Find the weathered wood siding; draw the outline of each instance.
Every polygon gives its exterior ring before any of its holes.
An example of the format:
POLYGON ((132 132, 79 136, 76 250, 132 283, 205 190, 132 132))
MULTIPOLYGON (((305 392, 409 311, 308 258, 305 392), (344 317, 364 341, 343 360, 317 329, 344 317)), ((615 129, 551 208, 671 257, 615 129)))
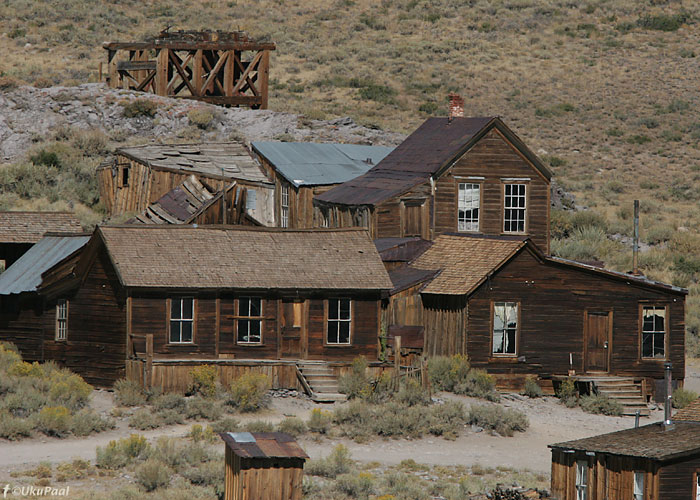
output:
POLYGON ((468 307, 466 297, 423 294, 423 319, 425 344, 424 353, 430 356, 442 355, 447 356, 458 354, 466 354, 467 348, 468 307))
POLYGON ((586 311, 612 311, 613 324, 609 358, 609 372, 615 375, 663 378, 663 360, 641 360, 641 343, 639 327, 640 303, 648 303, 668 306, 669 322, 668 356, 673 365, 673 379, 684 379, 684 296, 637 286, 594 273, 552 263, 542 264, 530 252, 522 251, 477 290, 469 299, 469 330, 467 350, 473 366, 484 368, 495 374, 566 374, 569 368, 569 353, 573 355, 573 367, 578 374, 584 372, 584 316, 586 311), (518 302, 520 310, 519 337, 517 343, 517 357, 497 358, 491 356, 491 303, 497 301, 518 302))
POLYGON ((303 472, 304 460, 299 458, 240 458, 227 445, 226 450, 225 500, 301 500, 303 491, 303 472))
POLYGON ((481 184, 480 217, 480 234, 499 235, 504 234, 503 219, 504 202, 503 191, 504 179, 511 178, 530 179, 521 183, 526 184, 527 207, 526 214, 526 232, 535 244, 546 253, 549 253, 549 183, 497 130, 493 129, 488 133, 444 174, 436 181, 435 204, 435 235, 457 231, 458 201, 458 186, 460 182, 481 184), (470 180, 469 177, 483 177, 483 180, 470 180))
POLYGON ((700 456, 694 456, 663 464, 659 471, 659 500, 682 500, 695 498, 695 475, 700 469, 700 456))
POLYGON ((29 362, 44 361, 44 335, 54 335, 54 325, 55 317, 49 312, 45 312, 42 300, 35 293, 23 297, 7 296, 0 297, 0 341, 10 342, 16 345, 21 353, 24 360, 29 362))

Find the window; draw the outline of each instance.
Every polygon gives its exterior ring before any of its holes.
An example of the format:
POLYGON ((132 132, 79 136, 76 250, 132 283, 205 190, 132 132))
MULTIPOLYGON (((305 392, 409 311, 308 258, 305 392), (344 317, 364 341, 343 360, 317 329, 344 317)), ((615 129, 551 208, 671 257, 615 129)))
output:
POLYGON ((130 170, 128 166, 124 167, 121 167, 121 186, 126 188, 129 184, 129 178, 130 170))
POLYGON ((67 340, 68 309, 68 304, 67 300, 63 299, 59 299, 56 306, 56 331, 55 340, 67 340))
POLYGON ((647 358, 665 358, 665 338, 666 316, 666 308, 655 306, 643 306, 642 311, 642 357, 647 358))
POLYGON ((634 471, 633 498, 635 500, 644 500, 644 472, 634 471))
POLYGON ((524 233, 526 229, 525 225, 526 215, 526 184, 504 184, 504 232, 511 232, 524 233))
POLYGON ((511 302, 496 302, 493 308, 493 354, 502 355, 516 355, 516 344, 518 325, 518 304, 511 302))
POLYGON ((576 500, 587 500, 588 478, 588 464, 582 461, 578 461, 576 465, 576 500))
POLYGON ((328 299, 328 317, 327 344, 350 344, 351 320, 351 303, 350 299, 340 298, 342 299, 328 299))
POLYGON ((329 226, 329 210, 324 208, 321 208, 319 212, 320 214, 320 227, 324 228, 328 228, 329 226))
POLYGON ((289 227, 289 187, 286 185, 281 185, 281 196, 280 219, 280 227, 286 228, 289 227))
POLYGON ((238 344, 261 344, 262 319, 262 299, 258 297, 242 297, 238 299, 237 341, 238 344))
POLYGON ((479 231, 479 226, 480 190, 480 185, 471 183, 460 183, 458 189, 458 231, 479 231))
POLYGON ((179 297, 171 299, 170 330, 170 343, 192 343, 193 339, 194 313, 194 297, 179 297))
POLYGON ((695 500, 700 500, 700 472, 696 472, 695 475, 694 481, 695 491, 695 500))

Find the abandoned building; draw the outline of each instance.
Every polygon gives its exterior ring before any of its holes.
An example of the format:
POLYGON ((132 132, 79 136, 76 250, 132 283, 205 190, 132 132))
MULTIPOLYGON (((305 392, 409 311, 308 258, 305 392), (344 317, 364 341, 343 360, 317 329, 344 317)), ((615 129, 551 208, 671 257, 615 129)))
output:
POLYGON ((0 269, 9 267, 25 253, 48 232, 72 232, 81 231, 80 221, 70 212, 50 212, 2 211, 0 215, 0 269))
POLYGON ((241 143, 207 143, 201 144, 151 145, 116 149, 114 160, 102 164, 96 169, 100 196, 110 216, 132 212, 137 213, 142 212, 169 192, 178 187, 192 175, 211 192, 215 193, 225 189, 235 182, 238 189, 245 188, 246 211, 252 218, 265 225, 274 226, 273 203, 274 185, 268 181, 259 164, 241 143))
POLYGON ((252 142, 252 149, 259 157, 265 173, 275 184, 275 215, 278 227, 302 228, 325 227, 325 220, 314 219, 313 197, 365 173, 382 160, 392 151, 391 147, 328 143, 252 142))
POLYGON ((270 54, 276 48, 274 43, 251 40, 244 32, 198 31, 184 31, 170 32, 165 30, 152 39, 138 42, 107 42, 102 45, 107 52, 107 66, 106 83, 113 88, 149 92, 162 96, 200 100, 208 103, 230 106, 246 106, 256 109, 266 109, 268 105, 268 93, 270 54))

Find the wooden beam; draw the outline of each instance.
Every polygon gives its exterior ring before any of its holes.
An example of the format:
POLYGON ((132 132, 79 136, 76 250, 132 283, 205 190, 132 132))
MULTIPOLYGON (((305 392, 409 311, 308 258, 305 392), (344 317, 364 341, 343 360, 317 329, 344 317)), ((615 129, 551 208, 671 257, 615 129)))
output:
POLYGON ((147 389, 150 389, 152 384, 153 366, 153 334, 148 334, 146 337, 146 362, 145 366, 146 370, 146 376, 144 380, 147 389))
POLYGON ((232 92, 235 94, 240 91, 241 85, 249 78, 247 78, 251 71, 253 71, 259 62, 262 57, 262 52, 258 52, 255 57, 248 65, 245 69, 240 78, 233 88, 232 92))
POLYGON ((258 71, 259 80, 258 87, 259 87, 261 100, 260 109, 268 109, 268 98, 269 76, 270 53, 269 50, 264 50, 258 71))
POLYGON ((157 67, 155 79, 155 94, 163 96, 167 96, 168 88, 168 73, 169 49, 162 49, 158 52, 157 61, 157 67))
MULTIPOLYGON (((212 85, 212 82, 216 82, 223 94, 223 89, 220 84, 216 79, 216 77, 221 68, 226 62, 228 58, 229 53, 224 51, 223 55, 220 55, 218 60, 213 68, 212 67, 207 78, 203 85, 203 91, 209 90, 210 85, 212 85)), ((207 65, 209 65, 208 62, 207 60, 207 65)))
POLYGON ((193 96, 202 96, 203 70, 203 52, 201 49, 197 49, 194 56, 193 67, 193 85, 195 89, 195 93, 193 93, 193 96))
MULTIPOLYGON (((180 76, 192 95, 196 95, 196 92, 189 80, 190 76, 186 74, 183 68, 180 64, 179 57, 172 50, 170 53, 170 60, 174 66, 177 72, 180 76)), ((184 63, 187 64, 187 61, 184 63)))

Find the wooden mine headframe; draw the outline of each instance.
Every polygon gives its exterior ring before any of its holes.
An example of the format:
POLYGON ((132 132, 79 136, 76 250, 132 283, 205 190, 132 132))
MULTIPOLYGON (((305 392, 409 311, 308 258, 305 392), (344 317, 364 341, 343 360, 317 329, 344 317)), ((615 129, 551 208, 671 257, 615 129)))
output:
POLYGON ((256 109, 266 109, 268 105, 268 87, 270 51, 275 49, 275 44, 270 42, 257 42, 248 38, 244 32, 183 31, 171 32, 163 31, 153 40, 141 42, 107 42, 102 46, 108 51, 108 69, 106 80, 110 87, 149 92, 159 95, 200 100, 215 104, 234 106, 249 106, 256 109))

